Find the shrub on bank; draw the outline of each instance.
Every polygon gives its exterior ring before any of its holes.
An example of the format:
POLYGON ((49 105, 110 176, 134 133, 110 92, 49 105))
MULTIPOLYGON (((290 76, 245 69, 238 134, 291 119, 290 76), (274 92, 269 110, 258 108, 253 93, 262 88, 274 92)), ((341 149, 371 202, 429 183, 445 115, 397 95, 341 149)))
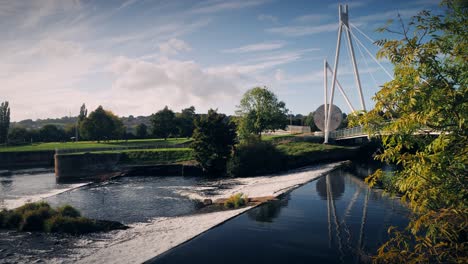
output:
POLYGON ((229 197, 224 203, 224 207, 230 209, 235 209, 243 206, 247 204, 248 202, 248 197, 242 193, 238 193, 229 197))
POLYGON ((228 175, 234 177, 242 177, 258 175, 271 173, 283 170, 286 168, 285 163, 287 159, 286 155, 278 149, 272 143, 258 140, 252 140, 241 143, 236 149, 228 163, 227 170, 228 175))
POLYGON ((70 217, 74 218, 82 216, 81 215, 81 214, 78 210, 73 207, 69 205, 64 205, 64 206, 57 208, 58 213, 62 216, 66 217, 70 217))
POLYGON ((99 221, 86 218, 81 216, 80 212, 71 206, 67 205, 60 207, 56 210, 50 207, 50 205, 44 202, 37 203, 29 203, 13 210, 4 210, 0 212, 0 228, 11 229, 16 229, 20 231, 39 231, 65 233, 74 234, 74 235, 95 232, 106 231, 125 228, 125 226, 117 222, 109 221, 99 221))

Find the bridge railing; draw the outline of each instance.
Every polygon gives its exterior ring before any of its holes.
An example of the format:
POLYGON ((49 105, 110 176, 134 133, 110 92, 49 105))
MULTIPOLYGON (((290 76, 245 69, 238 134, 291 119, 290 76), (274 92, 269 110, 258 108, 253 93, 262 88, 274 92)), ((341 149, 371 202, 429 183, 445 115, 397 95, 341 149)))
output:
POLYGON ((358 127, 347 128, 334 131, 330 132, 330 138, 338 139, 341 138, 346 138, 350 137, 361 136, 366 135, 366 134, 362 126, 356 126, 358 127))

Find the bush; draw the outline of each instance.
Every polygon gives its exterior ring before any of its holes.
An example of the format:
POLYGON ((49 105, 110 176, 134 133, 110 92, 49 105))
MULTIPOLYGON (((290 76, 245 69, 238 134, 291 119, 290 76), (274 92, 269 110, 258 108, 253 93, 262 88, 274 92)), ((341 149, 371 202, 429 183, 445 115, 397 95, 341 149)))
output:
POLYGON ((6 216, 4 222, 4 227, 7 228, 18 228, 22 220, 22 216, 20 213, 13 211, 8 211, 6 214, 6 216))
POLYGON ((227 172, 229 176, 236 177, 242 177, 258 175, 272 173, 286 169, 286 163, 287 159, 286 155, 275 147, 272 143, 258 140, 250 140, 242 143, 238 146, 227 165, 227 172))
POLYGON ((43 229, 44 224, 45 220, 49 218, 56 213, 55 212, 55 211, 49 207, 44 206, 34 210, 25 211, 23 215, 22 216, 22 221, 19 227, 20 232, 21 231, 42 231, 43 229))
POLYGON ((46 208, 50 209, 51 208, 49 204, 45 202, 37 202, 35 203, 27 203, 22 206, 15 209, 14 211, 19 212, 17 213, 23 214, 27 212, 28 211, 33 211, 43 207, 46 208))
POLYGON ((117 229, 125 229, 127 227, 120 223, 112 221, 93 220, 81 216, 80 212, 71 206, 67 205, 58 208, 57 211, 50 207, 50 205, 44 202, 40 202, 38 203, 29 203, 13 210, 4 210, 0 212, 0 228, 14 228, 23 231, 35 231, 56 232, 74 234, 84 234, 93 232, 106 231, 117 229))
POLYGON ((238 193, 229 197, 224 203, 224 207, 226 208, 233 209, 238 208, 247 204, 248 202, 248 197, 246 196, 242 193, 238 193))
POLYGON ((69 205, 64 205, 64 206, 57 208, 57 212, 62 216, 66 217, 70 217, 74 218, 82 216, 81 215, 81 213, 76 209, 69 205))
POLYGON ((84 234, 93 232, 100 231, 99 228, 93 220, 82 217, 73 218, 73 217, 64 216, 60 215, 56 215, 46 221, 44 229, 46 232, 57 233, 66 233, 76 235, 80 234, 84 234))

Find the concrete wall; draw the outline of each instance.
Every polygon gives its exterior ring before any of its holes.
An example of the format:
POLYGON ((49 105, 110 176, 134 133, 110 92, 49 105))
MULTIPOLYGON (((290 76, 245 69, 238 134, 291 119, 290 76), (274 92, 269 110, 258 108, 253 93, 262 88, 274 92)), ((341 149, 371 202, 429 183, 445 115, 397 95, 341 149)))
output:
POLYGON ((57 182, 71 182, 95 180, 108 177, 108 175, 119 171, 118 164, 121 155, 117 153, 95 154, 89 153, 83 154, 55 154, 55 173, 57 182))
POLYGON ((0 168, 7 169, 15 168, 36 167, 52 167, 54 164, 54 157, 55 151, 32 151, 24 152, 19 151, 15 152, 0 152, 0 168))

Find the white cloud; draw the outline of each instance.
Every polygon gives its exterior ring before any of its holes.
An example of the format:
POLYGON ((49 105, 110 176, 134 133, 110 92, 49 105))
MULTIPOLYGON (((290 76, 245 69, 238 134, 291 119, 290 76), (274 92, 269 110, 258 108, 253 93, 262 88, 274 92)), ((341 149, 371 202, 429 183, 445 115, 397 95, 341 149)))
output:
POLYGON ((187 43, 182 40, 174 38, 171 38, 171 39, 167 41, 160 44, 159 45, 159 49, 162 55, 176 55, 180 52, 192 51, 191 50, 191 48, 187 43))
POLYGON ((149 113, 167 105, 173 108, 178 109, 189 105, 193 105, 199 109, 206 110, 211 107, 216 108, 221 107, 228 102, 237 101, 243 88, 245 83, 240 75, 230 74, 222 74, 204 69, 199 65, 192 61, 183 61, 164 58, 154 62, 148 62, 138 59, 132 59, 124 57, 119 57, 113 61, 111 68, 115 78, 112 85, 112 96, 109 101, 113 105, 115 105, 116 112, 149 113), (141 96, 143 92, 145 96, 141 96))
POLYGON ((250 0, 252 1, 236 0, 227 1, 221 0, 216 0, 214 1, 206 1, 201 3, 190 11, 191 13, 198 14, 204 14, 220 12, 224 11, 240 9, 250 7, 257 6, 265 3, 269 0, 250 0))
POLYGON ((291 37, 296 37, 310 35, 319 33, 326 32, 336 31, 338 28, 338 23, 329 23, 331 24, 326 24, 315 26, 289 26, 270 28, 266 30, 267 32, 272 33, 276 33, 284 36, 291 37))
POLYGON ((338 9, 338 7, 340 4, 343 5, 348 5, 349 8, 353 8, 363 6, 369 4, 369 1, 352 1, 354 2, 338 3, 328 5, 329 8, 334 8, 338 9))
POLYGON ((223 50, 224 53, 243 53, 252 52, 265 51, 269 51, 279 49, 285 46, 287 44, 284 42, 277 41, 275 42, 269 42, 271 43, 266 42, 247 45, 236 48, 223 50))
POLYGON ((330 15, 318 14, 306 14, 308 15, 303 15, 295 18, 294 21, 303 23, 310 22, 318 22, 320 21, 329 19, 331 17, 330 15))
POLYGON ((272 15, 261 14, 257 16, 257 19, 260 21, 265 21, 275 23, 279 20, 278 19, 277 17, 272 15))

